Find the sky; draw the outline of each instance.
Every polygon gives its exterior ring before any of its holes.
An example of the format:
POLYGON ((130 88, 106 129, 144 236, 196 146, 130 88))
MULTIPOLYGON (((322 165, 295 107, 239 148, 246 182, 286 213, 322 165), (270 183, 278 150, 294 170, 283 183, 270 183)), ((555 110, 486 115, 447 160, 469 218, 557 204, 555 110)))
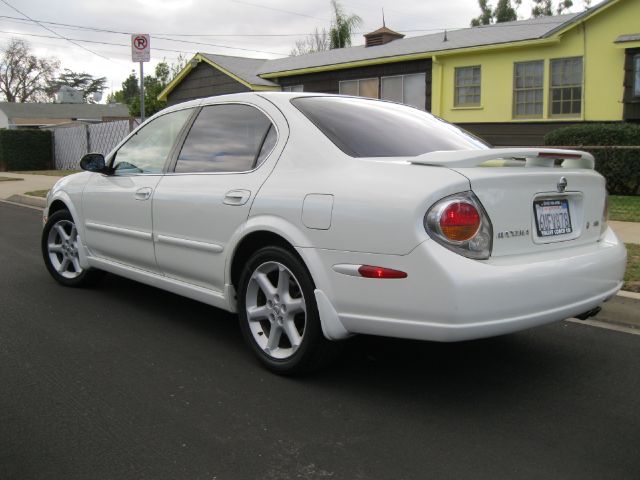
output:
MULTIPOLYGON (((108 79, 103 102, 108 93, 120 89, 123 80, 134 70, 138 72, 139 66, 131 60, 131 33, 151 33, 151 61, 144 64, 145 74, 150 73, 159 61, 176 63, 180 55, 188 59, 197 52, 264 58, 280 58, 289 54, 296 41, 317 29, 329 28, 331 17, 330 0, 54 0, 0 0, 0 46, 4 46, 12 38, 27 40, 37 56, 58 58, 62 67, 108 79)), ((476 0, 340 0, 345 12, 359 15, 364 22, 352 38, 353 46, 365 43, 362 34, 381 27, 383 7, 387 27, 402 33, 408 37, 467 27, 471 19, 480 13, 476 0)), ((519 18, 529 18, 532 0, 524 0, 518 11, 519 18)), ((583 0, 574 0, 573 12, 584 10, 583 0)))

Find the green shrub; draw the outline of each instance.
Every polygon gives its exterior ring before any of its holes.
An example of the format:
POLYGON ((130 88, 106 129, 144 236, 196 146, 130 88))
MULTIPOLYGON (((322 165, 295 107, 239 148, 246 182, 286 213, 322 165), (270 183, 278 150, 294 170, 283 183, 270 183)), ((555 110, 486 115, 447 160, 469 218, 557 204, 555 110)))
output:
POLYGON ((624 123, 612 123, 610 124, 585 124, 562 127, 547 134, 544 138, 545 145, 554 146, 574 147, 592 153, 596 161, 596 170, 606 178, 609 193, 619 195, 640 195, 640 125, 624 123), (632 149, 624 149, 606 148, 616 146, 632 146, 637 147, 632 149), (582 148, 583 146, 601 146, 605 148, 582 148))
POLYGON ((0 171, 23 170, 27 171, 34 170, 43 170, 51 168, 52 164, 52 135, 50 131, 46 130, 19 129, 13 130, 4 129, 0 131, 0 171))

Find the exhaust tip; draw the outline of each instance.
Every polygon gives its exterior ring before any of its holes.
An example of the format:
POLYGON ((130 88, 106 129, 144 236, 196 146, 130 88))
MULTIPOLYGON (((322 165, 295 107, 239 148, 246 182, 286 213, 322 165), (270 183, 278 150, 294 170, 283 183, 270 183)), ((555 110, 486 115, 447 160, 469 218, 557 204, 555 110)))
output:
POLYGON ((583 321, 595 316, 601 311, 601 307, 597 307, 593 309, 576 316, 575 318, 576 318, 583 321))

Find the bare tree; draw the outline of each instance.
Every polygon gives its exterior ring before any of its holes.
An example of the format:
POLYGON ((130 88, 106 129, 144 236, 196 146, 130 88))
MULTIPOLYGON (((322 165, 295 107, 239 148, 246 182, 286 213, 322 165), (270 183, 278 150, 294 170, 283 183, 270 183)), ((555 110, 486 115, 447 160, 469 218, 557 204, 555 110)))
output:
POLYGON ((328 35, 326 29, 319 31, 317 27, 316 27, 313 34, 309 35, 303 39, 295 41, 295 47, 291 50, 290 55, 294 56, 328 50, 330 45, 328 35))
POLYGON ((31 51, 30 45, 23 40, 11 39, 7 45, 1 49, 0 62, 0 92, 8 102, 17 102, 21 103, 40 100, 47 101, 47 85, 55 78, 55 74, 59 66, 59 60, 51 58, 38 58, 31 51))

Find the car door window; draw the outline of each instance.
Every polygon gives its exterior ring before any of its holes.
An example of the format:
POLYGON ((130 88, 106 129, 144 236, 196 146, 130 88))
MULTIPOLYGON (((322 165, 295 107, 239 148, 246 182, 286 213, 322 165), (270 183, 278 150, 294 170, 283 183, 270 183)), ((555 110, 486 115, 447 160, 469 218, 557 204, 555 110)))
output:
POLYGON ((259 110, 251 106, 238 104, 208 106, 203 108, 192 126, 179 155, 175 169, 176 173, 205 172, 242 172, 252 170, 267 157, 275 144, 276 132, 269 119, 259 110))
POLYGON ((147 173, 161 173, 177 137, 193 110, 189 108, 163 115, 151 121, 135 133, 117 152, 112 166, 116 174, 147 173))

